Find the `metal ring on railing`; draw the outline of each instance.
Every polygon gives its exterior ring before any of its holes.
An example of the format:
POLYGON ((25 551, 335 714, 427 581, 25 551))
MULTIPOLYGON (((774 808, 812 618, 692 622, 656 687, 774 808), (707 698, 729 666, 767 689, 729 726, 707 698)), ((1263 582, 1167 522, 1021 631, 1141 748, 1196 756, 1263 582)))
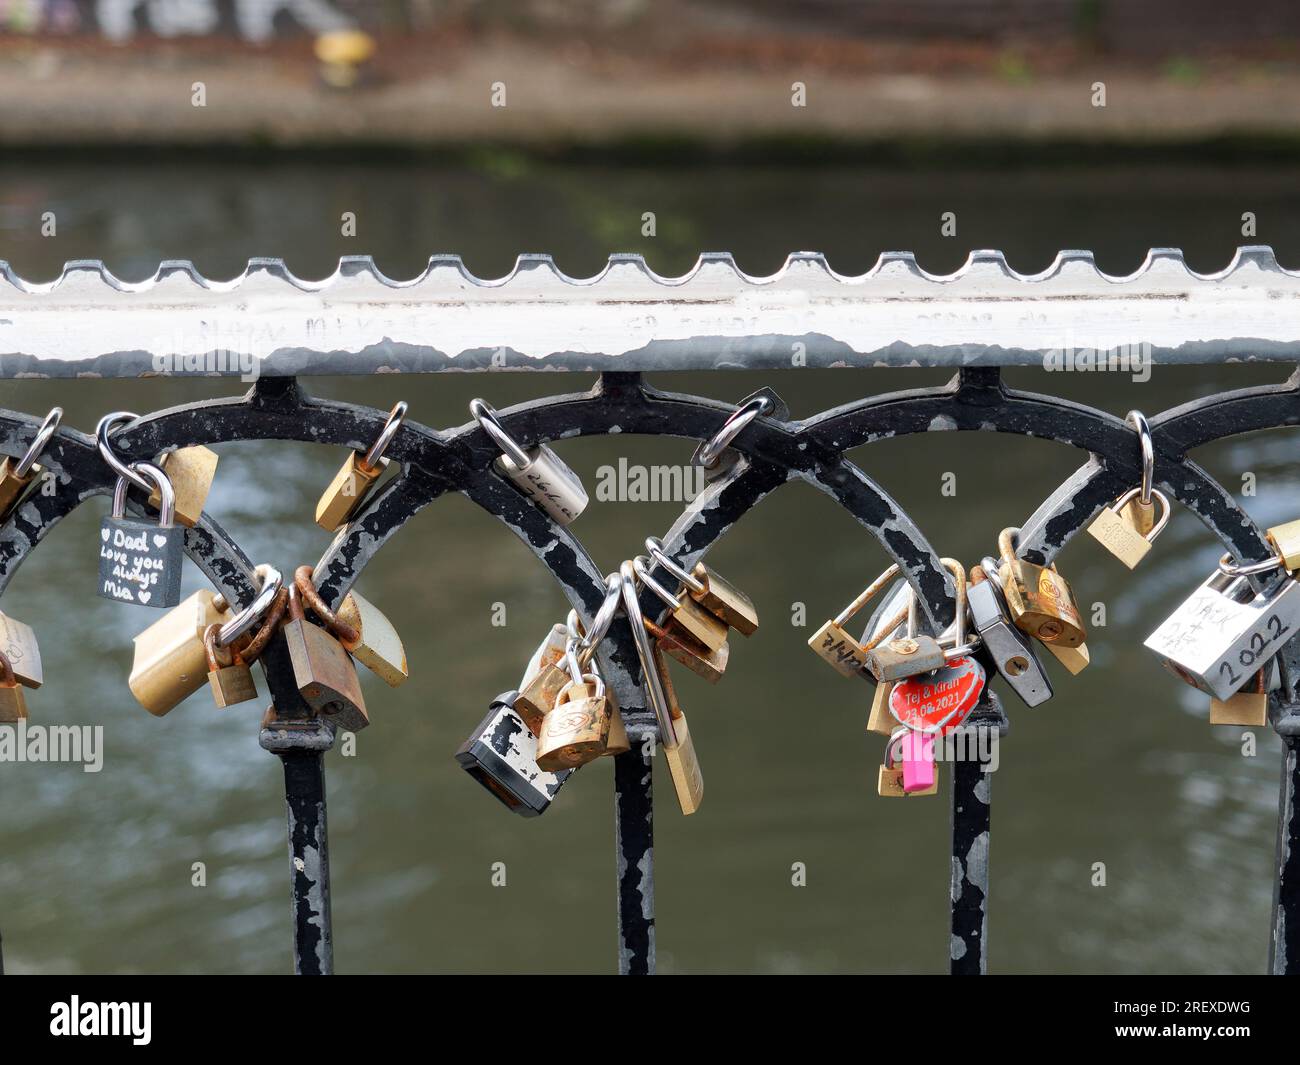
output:
POLYGON ((668 749, 675 749, 679 743, 668 700, 662 686, 654 660, 654 650, 650 644, 641 612, 636 589, 636 581, 633 562, 624 560, 619 569, 620 585, 624 609, 627 617, 641 668, 643 687, 655 717, 664 747, 668 749))
POLYGON ((361 465, 367 470, 373 470, 379 463, 385 451, 401 427, 407 412, 408 404, 404 401, 399 401, 391 409, 384 427, 361 461, 361 465))
POLYGON ((1276 555, 1266 560, 1250 563, 1239 563, 1232 561, 1231 553, 1225 553, 1218 562, 1218 569, 1227 576, 1247 576, 1266 572, 1285 566, 1284 560, 1280 555, 1276 555))
POLYGON ((645 539, 645 545, 653 560, 661 566, 671 575, 692 591, 703 595, 707 590, 705 584, 699 580, 691 573, 675 562, 665 551, 661 542, 658 538, 650 536, 645 539))
POLYGON ((750 400, 733 412, 709 441, 697 452, 696 462, 708 469, 716 466, 722 453, 739 434, 757 417, 768 412, 772 408, 771 400, 765 396, 760 396, 750 400))
POLYGON ((113 426, 124 422, 137 420, 138 415, 125 411, 117 411, 105 415, 99 419, 96 429, 96 439, 99 452, 104 461, 119 478, 124 478, 137 487, 151 494, 154 489, 154 484, 132 467, 119 459, 109 443, 109 431, 113 426))
POLYGON ((1130 410, 1126 416, 1125 422, 1136 430, 1139 436, 1140 458, 1142 469, 1140 492, 1140 502, 1143 507, 1151 505, 1154 473, 1154 450, 1150 426, 1144 414, 1138 410, 1130 410))
POLYGON ((479 425, 516 466, 521 471, 528 469, 534 460, 506 431, 501 424, 496 410, 479 397, 470 401, 469 409, 479 425))
POLYGON ((243 608, 229 621, 223 624, 217 635, 216 644, 222 647, 228 646, 252 628, 273 603, 282 585, 282 575, 279 570, 268 564, 263 564, 256 567, 256 571, 262 582, 258 593, 249 605, 243 608))
POLYGON ((61 407, 55 406, 49 412, 40 426, 32 443, 13 469, 14 475, 20 479, 25 477, 39 458, 61 423, 63 412, 61 407))
POLYGON ((576 610, 571 610, 565 623, 571 635, 578 637, 580 665, 584 668, 589 664, 598 646, 607 634, 614 618, 617 614, 621 600, 620 580, 616 573, 606 577, 606 595, 593 621, 590 633, 583 632, 576 610))

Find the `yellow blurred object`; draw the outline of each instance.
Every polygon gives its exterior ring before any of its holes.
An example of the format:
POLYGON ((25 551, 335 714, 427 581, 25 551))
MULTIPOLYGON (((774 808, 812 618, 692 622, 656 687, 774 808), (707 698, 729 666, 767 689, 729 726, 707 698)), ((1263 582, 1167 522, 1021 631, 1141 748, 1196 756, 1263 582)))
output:
POLYGON ((334 64, 359 65, 372 57, 376 49, 376 41, 368 34, 359 30, 347 30, 324 33, 316 38, 314 48, 316 57, 323 63, 334 64))
POLYGON ((358 68, 373 56, 377 46, 374 38, 361 30, 346 30, 326 33, 317 37, 314 44, 315 55, 321 63, 321 77, 328 84, 337 88, 349 88, 358 81, 358 68))

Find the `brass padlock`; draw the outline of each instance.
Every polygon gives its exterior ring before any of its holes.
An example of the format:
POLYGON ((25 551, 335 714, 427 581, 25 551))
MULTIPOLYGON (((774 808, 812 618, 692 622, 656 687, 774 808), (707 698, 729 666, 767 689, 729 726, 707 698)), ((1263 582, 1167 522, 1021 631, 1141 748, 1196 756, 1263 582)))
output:
POLYGON ((405 648, 390 621, 375 607, 354 591, 347 594, 337 613, 331 610, 315 588, 312 568, 306 564, 296 569, 294 579, 305 606, 316 613, 328 631, 341 642, 344 648, 391 686, 396 687, 408 678, 405 648))
POLYGON ((322 628, 306 620, 296 583, 290 583, 286 615, 283 630, 294 671, 296 685, 305 702, 316 712, 343 730, 356 732, 368 726, 369 721, 355 668, 350 657, 340 643, 322 628))
POLYGON ((545 716, 539 736, 536 761, 539 768, 549 772, 578 767, 603 755, 607 747, 612 721, 610 704, 606 696, 604 683, 595 673, 588 673, 572 680, 560 693, 552 710, 545 716))
POLYGON ((707 682, 713 684, 717 683, 724 675, 729 659, 730 644, 725 643, 716 651, 706 653, 705 649, 691 641, 682 639, 680 633, 661 627, 643 615, 643 623, 665 654, 684 665, 707 682))
POLYGON ((692 571, 687 572, 664 551, 661 541, 654 537, 648 537, 645 542, 647 549, 654 560, 680 582, 688 595, 712 615, 745 636, 751 636, 758 628, 757 612, 752 600, 732 584, 707 568, 702 562, 696 564, 692 571))
POLYGON ((154 716, 163 716, 202 686, 208 671, 203 635, 210 626, 222 620, 227 608, 225 599, 208 589, 200 589, 154 623, 134 637, 134 657, 128 686, 139 703, 154 716))
POLYGON ((0 463, 0 522, 6 520, 28 494, 42 470, 37 461, 60 424, 63 413, 62 408, 54 407, 47 415, 26 452, 16 459, 6 455, 0 463))
POLYGON ((24 693, 7 658, 0 653, 0 724, 16 724, 28 716, 24 693))
POLYGON ((1046 643, 1042 645, 1073 675, 1077 675, 1090 664, 1090 653, 1085 642, 1073 647, 1068 647, 1053 643, 1046 643))
POLYGON ((1141 491, 1140 487, 1135 487, 1124 493, 1112 504, 1101 511, 1088 527, 1087 532, 1130 569, 1134 569, 1149 551, 1154 540, 1169 522, 1170 506, 1167 496, 1158 490, 1152 490, 1152 499, 1160 504, 1161 513, 1158 521, 1154 522, 1145 534, 1139 534, 1133 524, 1123 516, 1124 508, 1131 502, 1138 499, 1141 491))
POLYGON ((513 707, 516 714, 522 718, 534 735, 539 735, 543 718, 554 706, 560 692, 572 680, 564 664, 567 630, 564 624, 555 624, 535 652, 521 680, 513 707))
POLYGON ((219 623, 228 628, 224 638, 231 642, 252 627, 276 601, 282 586, 281 573, 270 565, 259 565, 255 570, 261 583, 253 602, 232 617, 224 597, 204 588, 195 592, 134 638, 134 657, 128 686, 139 703, 152 714, 161 717, 199 689, 207 678, 208 666, 203 635, 211 625, 219 623))
POLYGON ((1210 724, 1246 727, 1262 727, 1268 724, 1268 714, 1269 696, 1267 692, 1266 671, 1272 668, 1271 663, 1255 674, 1253 691, 1239 691, 1223 700, 1212 697, 1210 705, 1210 724))
MULTIPOLYGON (((166 474, 172 484, 175 495, 174 520, 188 527, 194 527, 199 521, 214 479, 219 456, 213 451, 201 444, 166 453, 157 464, 166 474)), ((156 508, 161 508, 161 494, 156 486, 149 497, 149 504, 156 508)))
POLYGON ((215 705, 221 709, 257 698, 257 691, 251 669, 242 656, 237 644, 225 649, 230 662, 224 664, 220 661, 217 639, 222 626, 215 622, 205 631, 204 638, 205 655, 208 668, 208 678, 215 705))
POLYGON ((1076 647, 1086 640, 1086 632, 1068 582, 1052 567, 1042 567, 1016 557, 1012 540, 1019 529, 1007 528, 999 533, 998 543, 1001 559, 999 575, 1013 623, 1024 632, 1047 644, 1076 647))
POLYGON ((667 617, 662 626, 678 637, 681 642, 698 644, 707 654, 717 652, 727 644, 728 625, 684 593, 675 595, 650 575, 649 559, 639 555, 633 562, 635 574, 640 583, 662 600, 667 608, 667 617))
POLYGON ((399 401, 391 410, 385 425, 367 452, 350 452, 344 463, 318 501, 315 514, 315 522, 327 531, 334 532, 350 521, 388 464, 383 454, 399 430, 406 414, 408 404, 399 401))
POLYGON ((608 692, 607 697, 610 708, 610 728, 603 756, 614 756, 629 752, 631 748, 630 740, 620 710, 612 692, 608 692))
POLYGON ((885 762, 879 767, 877 785, 878 796, 893 798, 923 797, 937 794, 939 777, 937 764, 933 766, 933 781, 928 787, 916 788, 910 792, 905 789, 905 772, 904 767, 895 763, 899 740, 907 731, 898 729, 895 721, 895 728, 890 735, 890 740, 886 747, 885 762))
MULTIPOLYGON (((864 672, 868 653, 872 648, 860 643, 852 637, 844 627, 885 585, 895 578, 899 571, 897 564, 892 564, 832 620, 827 621, 808 641, 808 646, 840 673, 851 677, 864 672)), ((892 624, 881 628, 879 635, 882 640, 897 626, 892 624)))
POLYGON ((43 684, 43 672, 39 648, 34 630, 23 622, 0 613, 0 652, 6 656, 20 684, 35 689, 43 684))
POLYGON ((898 725, 890 712, 889 697, 895 685, 894 681, 882 681, 877 683, 867 726, 869 731, 890 736, 898 725))
POLYGON ((1267 529, 1266 536, 1280 558, 1282 567, 1294 573, 1300 566, 1300 520, 1295 520, 1267 529))
MULTIPOLYGON (((1141 479, 1138 492, 1117 508, 1121 520, 1139 537, 1146 538, 1152 531, 1156 523, 1156 500, 1154 494, 1154 446, 1151 431, 1145 415, 1140 410, 1132 410, 1127 413, 1125 421, 1138 434, 1141 469, 1141 479)), ((1165 508, 1168 513, 1168 503, 1165 499, 1165 508)))

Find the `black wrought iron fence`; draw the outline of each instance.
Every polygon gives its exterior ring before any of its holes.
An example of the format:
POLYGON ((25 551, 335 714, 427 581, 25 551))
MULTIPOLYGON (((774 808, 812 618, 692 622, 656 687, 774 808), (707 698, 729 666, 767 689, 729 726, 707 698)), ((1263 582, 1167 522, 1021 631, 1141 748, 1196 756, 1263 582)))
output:
MULTIPOLYGON (((1108 505, 1143 480, 1142 434, 1130 423, 1088 406, 1006 387, 1000 368, 1074 357, 1184 362, 1264 358, 1285 363, 1300 358, 1296 306, 1300 277, 1278 268, 1267 249, 1244 249, 1229 270, 1205 278, 1189 273, 1174 253, 1155 253, 1131 279, 1103 278, 1083 253, 1066 253, 1043 275, 1017 276, 993 253, 977 253, 958 276, 931 279, 904 256, 886 257, 866 278, 837 279, 816 256, 796 256, 775 279, 746 279, 723 257, 706 258, 688 279, 658 280, 637 261, 617 259, 600 279, 576 284, 542 260, 526 260, 506 282, 482 286, 452 260, 434 260, 425 278, 400 287, 378 276, 368 261, 346 260, 330 282, 300 283, 276 264, 257 263, 236 283, 209 284, 184 264, 166 264, 151 283, 123 286, 95 264, 75 264, 53 285, 27 285, 0 263, 0 374, 19 403, 22 376, 258 371, 246 395, 124 418, 108 436, 117 459, 130 465, 193 446, 256 440, 306 441, 364 453, 390 422, 390 412, 312 396, 298 378, 322 373, 561 367, 597 372, 593 387, 499 410, 499 426, 525 450, 563 438, 618 432, 714 441, 738 406, 654 389, 643 372, 686 367, 845 365, 863 394, 888 383, 868 366, 951 365, 956 375, 942 387, 870 394, 809 418, 793 421, 775 390, 758 392, 762 411, 728 441, 727 457, 662 538, 667 560, 688 570, 765 495, 796 479, 835 498, 883 548, 915 594, 922 631, 939 634, 954 620, 955 579, 921 528, 846 452, 875 441, 924 432, 994 432, 1069 443, 1087 456, 1079 469, 1020 523, 1018 558, 1043 568, 1108 505)), ((559 524, 498 471, 499 446, 476 420, 438 430, 406 417, 384 451, 400 471, 362 500, 315 567, 311 579, 328 608, 338 609, 366 565, 415 513, 450 492, 462 493, 508 526, 549 570, 589 632, 611 588, 569 525, 559 524)), ((333 971, 324 760, 338 730, 306 701, 284 635, 277 631, 260 657, 273 704, 261 726, 261 745, 283 762, 288 813, 296 972, 333 971)), ((1277 577, 1274 546, 1228 493, 1189 457, 1200 446, 1240 433, 1300 423, 1300 373, 1275 385, 1228 392, 1149 416, 1152 484, 1198 517, 1238 563, 1262 563, 1247 579, 1263 590, 1277 577)), ((630 974, 654 972, 653 745, 665 722, 649 698, 632 628, 620 618, 594 652, 631 742, 614 760, 618 971, 630 974)), ((993 778, 977 758, 956 761, 951 786, 951 972, 982 973, 987 963, 993 778)), ((38 459, 53 489, 27 493, 0 525, 0 592, 55 525, 85 501, 113 492, 119 478, 95 437, 63 425, 45 442, 38 459)), ((1269 697, 1269 719, 1285 743, 1271 965, 1276 973, 1300 971, 1300 822, 1295 809, 1300 733, 1300 645, 1289 639, 1280 654, 1280 681, 1269 697)), ((184 532, 185 552, 230 604, 249 605, 260 590, 254 563, 206 513, 184 532)), ((0 410, 0 454, 19 460, 38 441, 45 413, 0 410)), ((979 741, 1007 732, 1001 699, 986 686, 961 731, 979 741)), ((126 508, 139 516, 155 513, 142 492, 131 493, 126 508)), ((643 587, 640 608, 653 618, 662 605, 643 587)), ((672 586, 671 570, 656 563, 652 577, 672 586)))

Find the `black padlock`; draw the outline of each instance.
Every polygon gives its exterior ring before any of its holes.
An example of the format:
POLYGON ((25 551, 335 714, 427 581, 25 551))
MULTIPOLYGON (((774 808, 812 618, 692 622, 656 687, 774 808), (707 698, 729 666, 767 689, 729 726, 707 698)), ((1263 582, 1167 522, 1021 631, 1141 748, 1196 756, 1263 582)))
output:
POLYGON ((160 495, 159 522, 125 518, 128 478, 120 476, 114 490, 112 513, 102 521, 99 572, 99 595, 115 601, 157 608, 171 608, 179 604, 184 550, 185 528, 174 524, 175 494, 170 482, 160 468, 148 463, 133 463, 131 469, 153 483, 160 495))
POLYGON ((495 698, 487 715, 456 753, 456 761, 476 780, 511 810, 525 817, 539 816, 546 810, 564 782, 575 771, 570 769, 552 773, 541 770, 536 764, 537 738, 513 708, 518 692, 512 691, 495 698))

